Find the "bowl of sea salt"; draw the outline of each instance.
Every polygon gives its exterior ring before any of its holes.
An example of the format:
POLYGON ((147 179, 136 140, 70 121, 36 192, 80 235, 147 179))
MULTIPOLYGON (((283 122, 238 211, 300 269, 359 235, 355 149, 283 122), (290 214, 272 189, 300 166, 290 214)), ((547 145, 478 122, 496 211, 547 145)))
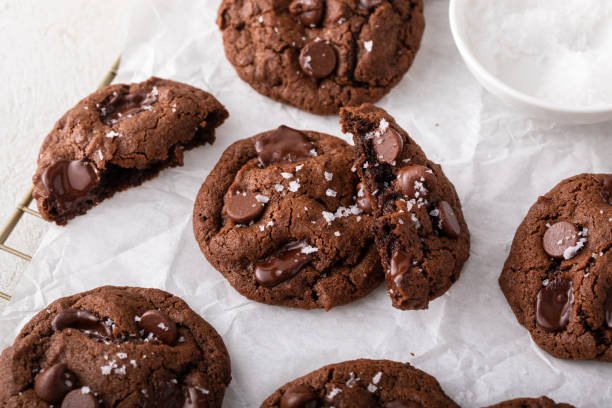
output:
POLYGON ((593 123, 612 120, 612 0, 451 0, 449 12, 451 31, 458 49, 468 68, 484 88, 527 116, 574 124, 593 123))

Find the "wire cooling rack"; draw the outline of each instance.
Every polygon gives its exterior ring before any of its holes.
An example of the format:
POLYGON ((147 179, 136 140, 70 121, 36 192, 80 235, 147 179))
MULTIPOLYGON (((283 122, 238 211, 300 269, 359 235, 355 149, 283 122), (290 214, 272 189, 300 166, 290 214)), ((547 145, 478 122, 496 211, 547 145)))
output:
MULTIPOLYGON (((17 204, 12 214, 0 231, 0 250, 29 262, 32 258, 32 256, 10 246, 5 244, 15 230, 25 214, 32 216, 44 221, 38 211, 29 207, 33 199, 32 195, 33 191, 32 186, 27 193, 17 204)), ((120 56, 114 63, 106 74, 101 83, 99 84, 98 89, 108 85, 112 82, 116 75, 120 62, 120 56)), ((4 292, 0 291, 0 298, 7 301, 11 299, 11 295, 4 292)))

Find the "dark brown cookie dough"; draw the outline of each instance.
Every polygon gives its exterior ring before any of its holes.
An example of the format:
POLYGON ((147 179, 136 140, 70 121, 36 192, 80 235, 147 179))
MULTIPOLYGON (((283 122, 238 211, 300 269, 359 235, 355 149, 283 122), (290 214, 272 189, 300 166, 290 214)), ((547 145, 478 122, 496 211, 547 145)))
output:
POLYGON ((380 263, 370 230, 372 221, 370 216, 362 213, 355 203, 357 176, 350 170, 354 159, 352 146, 335 137, 311 131, 299 131, 282 126, 277 129, 234 143, 225 151, 199 191, 194 208, 194 233, 203 253, 212 265, 224 275, 236 290, 250 299, 269 304, 306 308, 330 308, 361 298, 378 286, 383 279, 380 263))
POLYGON ((214 130, 229 116, 224 107, 209 93, 184 84, 157 78, 151 78, 145 82, 128 85, 116 84, 99 90, 82 100, 59 120, 44 141, 40 150, 37 170, 33 178, 34 188, 33 196, 37 201, 39 211, 45 219, 64 224, 70 219, 85 212, 98 203, 116 192, 141 183, 153 177, 161 170, 170 166, 182 165, 183 151, 205 143, 214 143, 214 130))
POLYGON ((439 165, 429 160, 421 149, 387 112, 372 105, 365 104, 357 108, 343 108, 340 113, 343 132, 351 134, 355 142, 356 158, 356 168, 363 182, 358 194, 361 206, 376 216, 375 231, 376 242, 386 274, 388 290, 394 307, 401 309, 426 309, 430 301, 443 294, 458 279, 463 265, 469 255, 469 233, 454 186, 447 178, 439 165))
POLYGON ((534 341, 543 349, 558 358, 612 361, 612 254, 610 250, 612 243, 612 174, 581 174, 562 181, 533 205, 516 232, 509 255, 504 265, 499 281, 502 290, 519 322, 529 330, 534 341))
POLYGON ((342 408, 428 408, 459 407, 444 392, 435 378, 407 363, 402 363, 386 360, 374 360, 360 359, 326 366, 282 386, 262 403, 261 408, 325 408, 329 407, 342 408))
POLYGON ((556 403, 552 400, 543 396, 538 398, 519 398, 507 401, 502 402, 488 407, 489 408, 574 408, 574 406, 569 404, 563 403, 556 403))
POLYGON ((206 408, 221 407, 225 390, 231 379, 229 356, 221 338, 211 326, 189 308, 183 300, 166 292, 154 289, 107 286, 56 300, 25 325, 12 346, 4 350, 0 356, 0 406, 5 407, 86 407, 161 407, 206 408))
POLYGON ((337 114, 339 107, 377 101, 399 82, 412 63, 419 46, 424 29, 423 0, 223 0, 218 13, 218 24, 222 32, 226 56, 241 78, 262 94, 311 112, 321 114, 337 114))

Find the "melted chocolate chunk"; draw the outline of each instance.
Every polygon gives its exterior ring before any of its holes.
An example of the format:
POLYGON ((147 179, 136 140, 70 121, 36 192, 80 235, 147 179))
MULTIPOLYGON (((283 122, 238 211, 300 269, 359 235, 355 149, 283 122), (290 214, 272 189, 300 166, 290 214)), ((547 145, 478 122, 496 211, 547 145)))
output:
POLYGON ((554 258, 563 258, 566 250, 576 246, 579 240, 578 229, 575 225, 568 222, 562 221, 554 224, 547 229, 543 236, 543 248, 547 254, 554 258))
POLYGON ((97 317, 88 311, 72 309, 65 309, 58 313, 53 320, 51 326, 54 331, 60 331, 67 328, 71 328, 83 331, 88 334, 91 334, 103 337, 110 337, 112 333, 110 327, 103 322, 97 317))
POLYGON ((396 284, 399 284, 404 274, 409 270, 411 263, 411 259, 405 251, 398 249, 393 254, 391 260, 389 273, 393 279, 396 284))
POLYGON ((368 10, 375 8, 383 2, 383 0, 359 0, 359 7, 368 10))
POLYGON ((373 141, 373 146, 379 161, 389 164, 394 165, 397 159, 403 150, 403 140, 399 132, 389 126, 382 134, 375 137, 373 141))
POLYGON ((324 12, 324 4, 323 0, 293 0, 290 5, 289 8, 290 13, 298 19, 303 24, 310 27, 315 27, 321 22, 324 12))
POLYGON ((372 196, 367 190, 364 184, 361 181, 357 186, 357 196, 356 203, 359 208, 366 213, 371 214, 376 207, 375 200, 372 196))
POLYGON ((277 164, 292 163, 302 159, 312 157, 313 145, 303 132, 282 125, 273 132, 269 132, 258 138, 255 144, 255 149, 258 155, 259 162, 265 167, 271 164, 277 164))
POLYGON ((51 404, 56 404, 62 401, 62 400, 67 393, 77 387, 77 378, 67 367, 66 363, 58 363, 46 369, 38 374, 35 379, 34 390, 37 396, 41 399, 51 404))
POLYGON ((612 329, 612 289, 610 289, 607 295, 607 299, 605 305, 605 315, 607 326, 612 329))
POLYGON ((574 298, 573 295, 572 281, 567 279, 555 279, 539 290, 537 297, 536 310, 536 320, 538 325, 544 329, 550 331, 559 331, 564 329, 568 325, 574 298))
POLYGON ((81 389, 76 389, 69 392, 64 398, 61 405, 61 408, 98 408, 99 404, 96 398, 91 392, 83 393, 81 389))
POLYGON ((99 178, 97 169, 93 163, 83 160, 60 160, 49 166, 42 174, 41 180, 48 196, 52 196, 57 200, 60 207, 69 208, 84 199, 87 199, 89 191, 98 184, 99 178))
POLYGON ((107 98, 99 107, 101 120, 106 124, 110 126, 120 121, 133 116, 145 110, 150 110, 152 106, 157 102, 157 90, 155 87, 148 93, 143 92, 131 93, 115 93, 107 98))
POLYGON ((242 192, 237 190, 230 193, 227 200, 225 210, 228 217, 239 224, 247 223, 260 217, 264 210, 265 204, 257 199, 257 193, 246 191, 242 192))
POLYGON ((280 403, 280 408, 318 408, 320 405, 318 396, 313 389, 305 385, 296 385, 287 389, 282 396, 280 403))
POLYGON ((451 206, 448 202, 444 201, 439 201, 437 208, 439 212, 439 227, 443 233, 447 236, 451 238, 458 238, 461 232, 461 227, 457 218, 451 206))
POLYGON ((403 400, 396 400, 388 402, 384 406, 384 408, 423 408, 423 406, 419 403, 413 401, 403 400))
POLYGON ((412 198, 417 198, 424 197, 429 195, 429 191, 434 185, 436 181, 435 176, 431 170, 425 166, 419 165, 409 165, 399 169, 397 173, 396 184, 396 188, 406 196, 412 198))
POLYGON ((333 73, 337 64, 337 55, 333 46, 327 42, 314 40, 304 46, 300 52, 299 61, 302 71, 313 78, 320 79, 327 77, 333 73))
POLYGON ((185 387, 185 400, 184 404, 182 408, 208 408, 208 404, 207 399, 205 393, 197 388, 193 387, 185 387))
POLYGON ((255 264, 255 276, 257 281, 262 285, 266 287, 273 287, 283 282, 292 278, 307 264, 313 259, 311 254, 307 254, 301 251, 307 246, 304 242, 298 241, 294 241, 286 245, 274 254, 267 258, 255 264))
POLYGON ((157 310, 148 310, 140 318, 138 325, 140 329, 144 330, 146 337, 150 334, 154 335, 158 339, 165 344, 169 345, 173 345, 176 341, 178 337, 178 333, 176 323, 169 318, 165 313, 157 310))

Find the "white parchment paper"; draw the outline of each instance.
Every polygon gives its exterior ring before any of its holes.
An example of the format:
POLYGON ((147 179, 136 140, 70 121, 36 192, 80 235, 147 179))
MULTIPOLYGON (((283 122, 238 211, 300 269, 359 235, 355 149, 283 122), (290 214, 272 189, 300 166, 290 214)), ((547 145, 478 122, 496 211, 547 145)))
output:
POLYGON ((412 68, 399 85, 379 103, 407 129, 433 160, 440 162, 459 192, 472 237, 471 255, 458 282, 426 311, 403 312, 393 309, 382 286, 365 299, 328 312, 295 310, 258 304, 242 297, 206 262, 193 237, 191 218, 194 195, 222 152, 231 142, 283 124, 340 135, 337 117, 317 117, 262 97, 241 81, 224 57, 221 36, 214 22, 220 0, 140 0, 135 3, 128 42, 116 82, 139 81, 153 75, 184 81, 214 93, 229 109, 231 117, 218 131, 217 143, 187 152, 184 167, 167 170, 154 180, 115 196, 63 228, 51 227, 8 306, 0 313, 0 347, 8 346, 22 325, 34 314, 56 298, 106 284, 158 287, 180 295, 221 333, 231 353, 233 377, 225 402, 226 407, 255 407, 277 387, 324 364, 361 357, 408 361, 438 378, 447 394, 464 407, 475 407, 514 397, 545 395, 583 407, 603 407, 612 405, 612 365, 599 362, 577 362, 558 360, 539 350, 515 319, 496 282, 516 228, 535 199, 564 178, 582 172, 611 172, 612 123, 593 126, 564 126, 521 118, 482 90, 463 65, 453 43, 447 21, 447 0, 426 0, 426 28, 422 47, 412 68))

